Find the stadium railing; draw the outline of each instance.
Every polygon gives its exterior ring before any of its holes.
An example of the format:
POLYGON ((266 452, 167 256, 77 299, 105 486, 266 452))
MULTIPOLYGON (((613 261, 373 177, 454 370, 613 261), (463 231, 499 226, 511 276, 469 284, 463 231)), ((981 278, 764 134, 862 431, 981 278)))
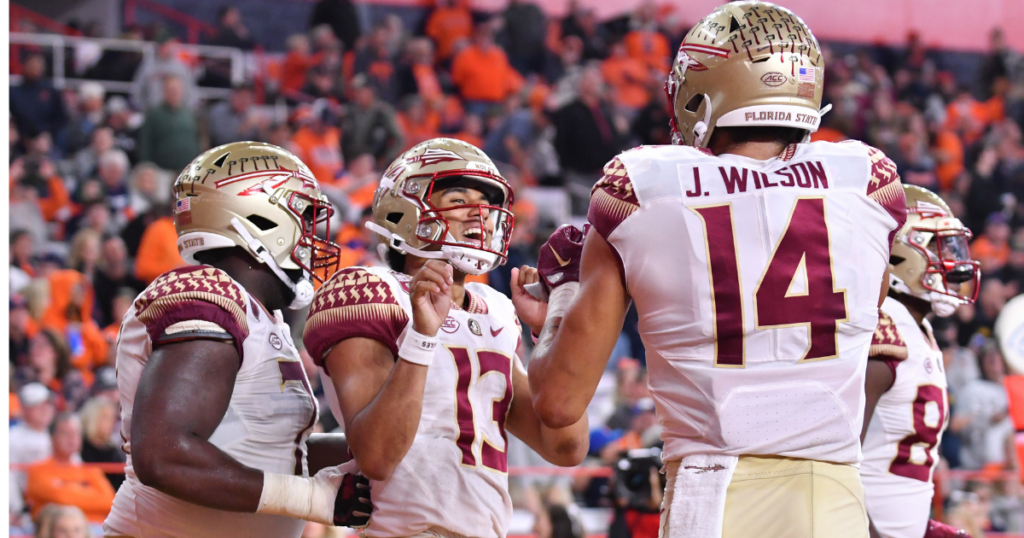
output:
MULTIPOLYGON (((104 50, 117 50, 141 53, 144 61, 155 56, 158 45, 154 42, 103 38, 91 38, 50 34, 12 32, 9 37, 11 46, 28 45, 50 49, 52 54, 52 82, 56 89, 73 88, 87 82, 98 82, 109 92, 126 93, 131 91, 132 82, 88 79, 71 76, 65 69, 67 49, 82 45, 97 46, 104 50)), ((246 61, 244 51, 235 48, 205 45, 179 44, 180 52, 196 57, 224 59, 230 61, 230 79, 233 86, 243 83, 246 77, 246 61)), ((222 99, 230 96, 231 88, 213 88, 199 86, 197 90, 201 99, 222 99)), ((18 85, 21 81, 20 75, 11 74, 10 85, 18 85)))

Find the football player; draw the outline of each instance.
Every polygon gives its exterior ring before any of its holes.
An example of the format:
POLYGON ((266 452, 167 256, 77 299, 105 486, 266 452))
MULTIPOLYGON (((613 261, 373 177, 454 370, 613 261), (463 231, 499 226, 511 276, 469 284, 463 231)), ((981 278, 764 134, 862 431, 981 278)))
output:
POLYGON ((547 322, 528 369, 536 410, 546 425, 557 428, 578 421, 592 397, 619 334, 630 300, 635 301, 647 356, 650 386, 663 432, 667 478, 662 533, 670 537, 867 537, 868 523, 858 469, 864 400, 864 371, 880 305, 888 289, 887 271, 892 237, 907 219, 904 194, 894 163, 877 150, 861 143, 806 142, 820 123, 824 61, 818 43, 801 19, 785 8, 759 1, 723 4, 693 27, 681 44, 666 85, 673 109, 674 145, 642 147, 622 153, 609 163, 593 190, 588 214, 591 233, 561 231, 544 249, 556 257, 556 265, 582 257, 579 282, 538 265, 551 293, 547 322))
POLYGON ((970 259, 968 244, 971 233, 952 213, 944 201, 926 188, 904 186, 908 210, 907 221, 896 235, 890 259, 890 285, 888 294, 880 309, 880 318, 872 342, 866 374, 866 395, 861 474, 873 536, 884 538, 939 538, 958 536, 957 530, 929 519, 934 489, 932 474, 939 460, 938 446, 948 421, 948 405, 943 358, 926 317, 930 314, 945 317, 952 315, 957 305, 974 303, 980 278, 979 263, 970 259), (971 296, 960 293, 960 287, 969 282, 971 296))
POLYGON ((316 237, 316 226, 332 212, 308 168, 291 153, 266 143, 238 142, 211 149, 194 160, 174 182, 175 218, 180 255, 191 265, 161 274, 136 300, 123 319, 115 360, 123 423, 121 432, 127 457, 126 476, 104 526, 104 536, 225 537, 299 537, 306 520, 350 526, 365 524, 370 510, 366 479, 355 474, 353 463, 329 468, 311 461, 314 449, 339 463, 344 452, 332 436, 309 440, 319 410, 281 310, 306 306, 314 294, 312 280, 329 271, 337 258, 337 246, 316 237))
POLYGON ((363 534, 372 537, 408 537, 422 534, 504 538, 513 512, 508 490, 507 431, 520 438, 550 462, 565 466, 579 464, 589 447, 585 415, 561 428, 545 428, 534 412, 526 373, 515 353, 522 335, 516 312, 528 326, 541 327, 547 306, 533 300, 519 309, 523 286, 537 280, 536 270, 512 269, 518 292, 512 301, 487 285, 465 282, 467 275, 483 274, 504 262, 513 227, 513 190, 482 150, 461 141, 438 138, 417 145, 395 160, 385 173, 372 201, 373 221, 367 224, 383 240, 378 250, 390 268, 355 267, 341 270, 317 292, 304 331, 305 345, 320 367, 333 412, 343 424, 360 470, 371 479, 374 514, 363 534))

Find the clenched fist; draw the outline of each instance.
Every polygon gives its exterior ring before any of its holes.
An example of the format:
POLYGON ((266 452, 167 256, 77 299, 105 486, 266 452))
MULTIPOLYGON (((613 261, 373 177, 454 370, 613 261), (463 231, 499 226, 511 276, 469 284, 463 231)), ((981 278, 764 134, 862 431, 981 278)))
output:
POLYGON ((431 260, 426 262, 413 278, 409 285, 413 315, 413 327, 416 332, 426 336, 435 336, 448 315, 451 305, 451 292, 450 287, 453 282, 453 267, 446 262, 438 260, 431 260))

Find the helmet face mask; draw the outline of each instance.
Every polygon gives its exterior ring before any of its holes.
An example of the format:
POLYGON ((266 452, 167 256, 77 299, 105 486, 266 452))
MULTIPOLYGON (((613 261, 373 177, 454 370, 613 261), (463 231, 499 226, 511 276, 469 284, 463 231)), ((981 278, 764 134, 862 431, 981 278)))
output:
POLYGON ((286 205, 301 225, 301 235, 291 254, 291 260, 306 274, 322 285, 336 271, 341 247, 329 239, 331 235, 330 220, 334 213, 334 207, 325 199, 314 198, 304 193, 292 191, 286 205), (325 228, 323 239, 317 232, 320 225, 325 228))
POLYGON ((973 234, 957 219, 952 216, 952 212, 942 199, 928 190, 907 184, 904 188, 907 201, 908 217, 906 224, 897 233, 893 242, 890 264, 890 282, 892 290, 930 302, 933 312, 942 317, 952 315, 958 305, 974 303, 980 288, 980 263, 970 258, 968 243, 973 234))
POLYGON ((446 186, 446 179, 455 178, 469 189, 477 190, 483 194, 481 182, 474 181, 473 177, 483 177, 493 181, 505 181, 489 174, 468 170, 457 173, 450 172, 434 174, 430 181, 425 198, 426 210, 422 211, 416 234, 426 243, 440 247, 470 248, 495 256, 500 260, 499 266, 507 260, 507 252, 514 223, 514 217, 501 200, 498 205, 470 203, 437 207, 432 200, 435 194, 443 194, 452 186, 446 186), (451 231, 450 214, 457 211, 465 212, 472 219, 475 212, 476 223, 482 232, 479 238, 456 237, 451 231))
POLYGON ((442 138, 430 140, 411 149, 396 160, 385 174, 373 202, 374 221, 366 226, 381 235, 388 247, 405 254, 432 259, 445 259, 459 271, 469 274, 482 274, 505 263, 515 219, 510 210, 514 195, 510 186, 482 151, 464 142, 442 138), (486 199, 486 203, 463 203, 438 207, 434 202, 437 196, 454 187, 462 187, 480 192, 486 199), (478 238, 467 237, 461 233, 463 226, 453 226, 453 220, 465 221, 475 219, 481 232, 478 238), (460 236, 453 235, 453 228, 460 236))
POLYGON ((980 279, 980 263, 971 259, 968 245, 969 239, 973 236, 969 229, 936 231, 913 226, 910 231, 908 244, 920 252, 927 261, 925 270, 921 277, 921 286, 930 292, 941 294, 955 298, 963 304, 974 303, 978 294, 980 279), (972 282, 968 289, 972 295, 968 296, 959 292, 959 287, 968 282, 972 282))

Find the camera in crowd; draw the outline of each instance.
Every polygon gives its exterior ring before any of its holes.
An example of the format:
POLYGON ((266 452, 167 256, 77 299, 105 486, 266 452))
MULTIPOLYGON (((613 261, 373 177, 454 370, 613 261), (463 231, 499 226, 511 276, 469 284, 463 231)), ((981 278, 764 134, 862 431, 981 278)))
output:
POLYGON ((645 512, 658 512, 660 508, 660 502, 652 502, 654 481, 663 493, 666 483, 666 477, 658 471, 662 468, 661 448, 653 448, 629 450, 623 458, 619 460, 615 466, 615 495, 627 509, 645 512), (652 472, 658 477, 652 480, 652 472))

